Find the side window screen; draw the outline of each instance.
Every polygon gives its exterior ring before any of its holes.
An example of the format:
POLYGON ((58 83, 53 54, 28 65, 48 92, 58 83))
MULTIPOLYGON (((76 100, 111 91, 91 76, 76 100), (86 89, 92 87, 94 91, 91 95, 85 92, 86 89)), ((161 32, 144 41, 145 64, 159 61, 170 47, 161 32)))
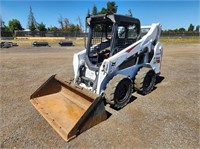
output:
POLYGON ((125 27, 123 26, 118 26, 118 38, 123 39, 125 38, 125 27))
POLYGON ((148 32, 150 29, 148 28, 142 28, 141 31, 141 37, 145 36, 148 32))
POLYGON ((113 53, 115 54, 124 49, 132 44, 137 41, 138 34, 137 29, 137 28, 136 24, 124 22, 120 22, 122 23, 117 26, 116 36, 115 43, 114 51, 113 53))
POLYGON ((128 39, 136 39, 137 37, 137 29, 135 25, 130 25, 128 28, 128 39))

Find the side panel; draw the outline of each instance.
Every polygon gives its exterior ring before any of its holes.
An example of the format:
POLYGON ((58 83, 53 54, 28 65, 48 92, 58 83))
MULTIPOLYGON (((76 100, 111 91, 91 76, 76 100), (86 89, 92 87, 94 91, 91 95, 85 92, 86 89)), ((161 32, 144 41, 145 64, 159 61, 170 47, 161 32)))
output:
POLYGON ((82 50, 81 52, 77 53, 74 54, 73 61, 74 76, 74 81, 76 81, 76 80, 79 75, 79 70, 80 64, 81 66, 84 62, 84 59, 86 51, 87 50, 82 50))
POLYGON ((161 64, 162 60, 163 48, 160 42, 158 42, 154 48, 154 55, 151 62, 150 63, 150 64, 154 70, 156 74, 159 74, 160 72, 161 64))

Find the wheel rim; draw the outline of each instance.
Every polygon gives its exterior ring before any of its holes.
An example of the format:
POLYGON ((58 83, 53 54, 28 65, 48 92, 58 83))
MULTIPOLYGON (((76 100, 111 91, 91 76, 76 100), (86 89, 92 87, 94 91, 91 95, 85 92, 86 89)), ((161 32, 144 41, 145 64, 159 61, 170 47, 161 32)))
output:
POLYGON ((125 84, 124 82, 123 84, 119 84, 119 86, 117 88, 116 93, 117 91, 116 98, 116 102, 118 103, 122 103, 126 102, 130 95, 131 87, 130 88, 130 83, 125 84))
POLYGON ((146 76, 144 80, 143 87, 146 91, 152 90, 150 89, 153 87, 154 79, 154 74, 151 72, 149 72, 146 76))
POLYGON ((152 81, 152 77, 149 75, 147 75, 144 80, 144 87, 147 88, 149 87, 152 81))

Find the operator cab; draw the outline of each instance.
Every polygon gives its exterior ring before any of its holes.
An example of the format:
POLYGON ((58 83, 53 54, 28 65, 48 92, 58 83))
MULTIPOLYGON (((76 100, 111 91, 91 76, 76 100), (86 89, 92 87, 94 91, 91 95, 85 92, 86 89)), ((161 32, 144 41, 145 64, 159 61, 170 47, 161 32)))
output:
POLYGON ((86 62, 88 66, 91 70, 97 71, 103 60, 108 58, 114 55, 125 48, 129 46, 138 40, 140 36, 140 21, 137 19, 132 17, 115 14, 111 14, 113 15, 100 15, 88 17, 86 19, 87 25, 89 28, 89 32, 87 44, 86 49, 86 62))

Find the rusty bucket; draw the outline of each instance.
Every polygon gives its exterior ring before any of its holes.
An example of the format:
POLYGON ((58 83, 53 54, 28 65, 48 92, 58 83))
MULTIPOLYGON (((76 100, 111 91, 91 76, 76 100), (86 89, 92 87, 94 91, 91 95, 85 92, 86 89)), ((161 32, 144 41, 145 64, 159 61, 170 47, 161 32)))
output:
POLYGON ((65 81, 60 78, 56 75, 53 75, 37 90, 30 96, 30 101, 37 110, 57 132, 64 140, 69 141, 74 138, 79 134, 97 124, 107 119, 107 116, 101 95, 100 97, 94 93, 90 91, 80 87, 76 85, 71 81, 65 81))

